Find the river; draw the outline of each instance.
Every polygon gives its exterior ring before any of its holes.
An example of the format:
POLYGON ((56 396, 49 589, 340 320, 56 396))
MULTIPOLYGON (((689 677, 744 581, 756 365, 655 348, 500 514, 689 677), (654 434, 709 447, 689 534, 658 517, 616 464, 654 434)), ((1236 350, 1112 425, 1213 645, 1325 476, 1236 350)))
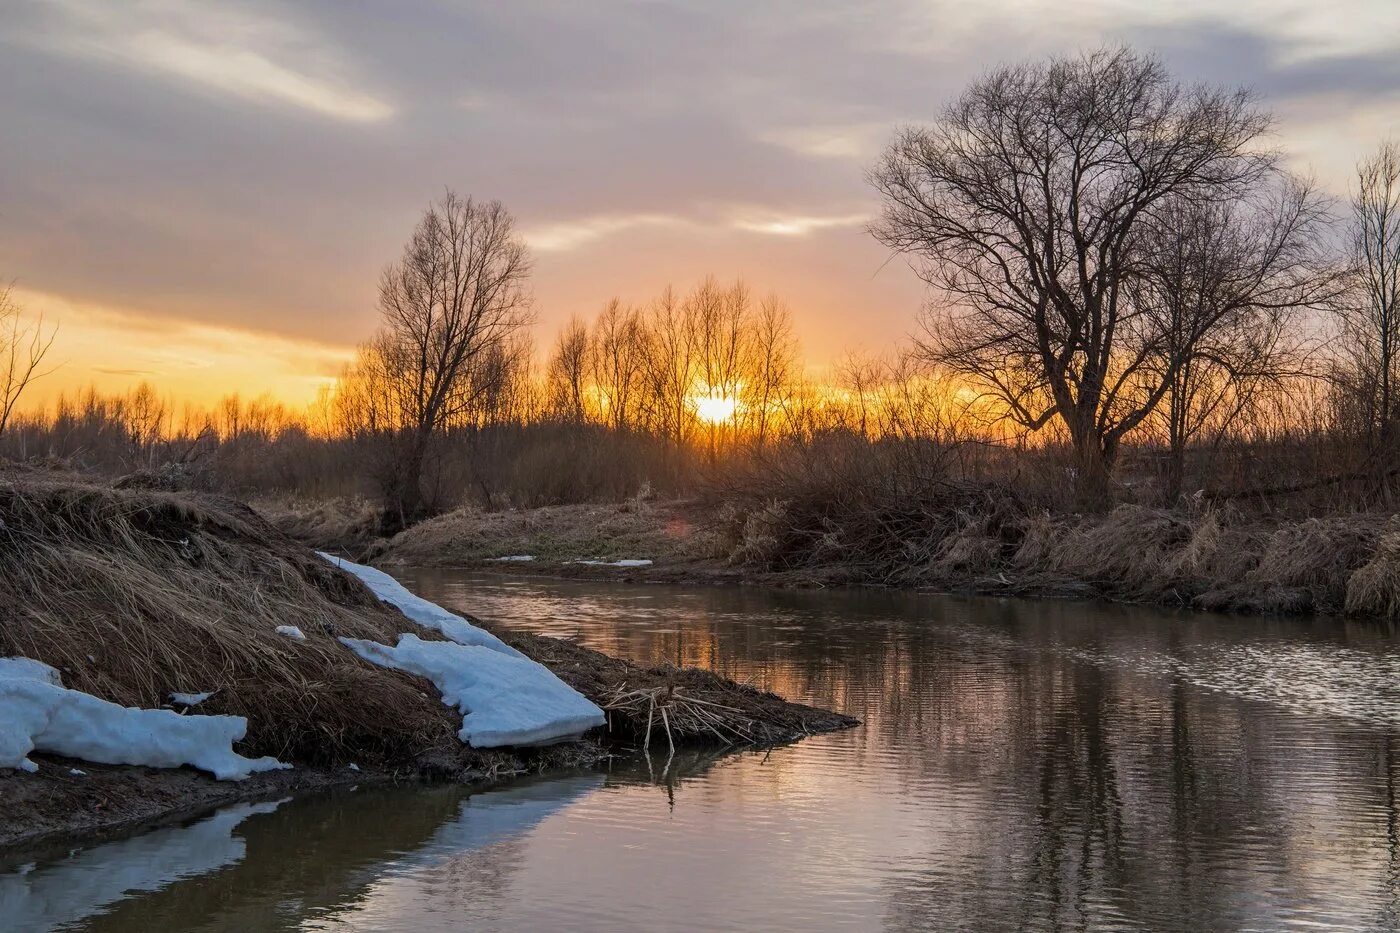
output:
POLYGON ((363 790, 224 810, 206 819, 91 848, 0 878, 0 927, 118 930, 870 930, 1386 930, 1400 928, 1400 639, 1388 628, 1323 619, 1302 621, 1182 614, 1098 604, 939 597, 880 591, 795 591, 612 584, 408 569, 399 573, 410 589, 457 609, 641 661, 693 665, 863 719, 864 726, 770 751, 621 759, 596 772, 524 781, 478 794, 450 787, 363 790))

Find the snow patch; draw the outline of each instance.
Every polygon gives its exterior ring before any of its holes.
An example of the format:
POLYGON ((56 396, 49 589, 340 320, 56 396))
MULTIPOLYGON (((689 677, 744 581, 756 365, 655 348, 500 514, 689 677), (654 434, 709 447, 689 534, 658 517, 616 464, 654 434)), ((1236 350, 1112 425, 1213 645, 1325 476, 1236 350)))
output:
POLYGON ((302 630, 296 626, 286 625, 280 625, 275 628, 276 633, 280 634, 298 641, 305 641, 306 637, 302 630))
POLYGON ((394 648, 369 640, 341 638, 341 642, 363 659, 377 665, 425 677, 438 686, 444 704, 456 708, 465 715, 459 737, 475 748, 545 744, 577 737, 590 728, 603 725, 606 719, 601 709, 558 679, 544 666, 521 656, 511 656, 484 646, 422 640, 411 634, 403 634, 394 648))
POLYGON ((394 606, 413 622, 440 633, 460 645, 483 647, 513 657, 524 659, 525 656, 486 631, 472 625, 463 618, 409 591, 390 575, 374 568, 354 563, 323 552, 318 552, 322 558, 357 577, 382 601, 394 606))
POLYGON ((185 693, 173 692, 169 696, 172 703, 188 707, 194 707, 205 701, 214 695, 214 691, 209 692, 195 693, 185 693))
POLYGON ((599 559, 590 559, 586 560, 576 560, 571 563, 592 566, 601 566, 625 568, 630 567, 638 567, 651 566, 654 562, 650 559, 625 559, 613 561, 606 561, 599 559))
POLYGON ((233 752, 232 744, 246 735, 247 719, 230 716, 183 716, 170 710, 125 708, 82 692, 64 688, 58 670, 29 658, 0 658, 0 768, 16 768, 34 773, 38 766, 26 757, 35 750, 98 763, 172 767, 190 765, 209 772, 221 780, 241 780, 253 773, 290 767, 270 757, 249 760, 233 752))
POLYGON ((536 558, 532 555, 510 555, 491 558, 489 560, 495 562, 533 562, 536 558))

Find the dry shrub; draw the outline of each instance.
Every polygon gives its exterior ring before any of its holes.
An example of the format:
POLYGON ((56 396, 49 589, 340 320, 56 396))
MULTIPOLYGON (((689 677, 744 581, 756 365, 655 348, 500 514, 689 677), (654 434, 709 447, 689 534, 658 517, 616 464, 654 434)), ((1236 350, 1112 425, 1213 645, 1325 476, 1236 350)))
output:
POLYGON ((67 685, 128 706, 160 707, 172 692, 218 691, 198 711, 246 716, 250 723, 245 751, 305 762, 409 763, 419 756, 457 747, 455 717, 434 697, 427 682, 364 664, 335 640, 339 636, 391 640, 406 626, 402 616, 377 601, 361 584, 286 537, 248 508, 227 500, 147 489, 123 489, 18 478, 0 485, 0 619, 0 655, 27 655, 61 669, 67 685), (302 643, 274 633, 277 625, 297 625, 307 636, 302 643))
POLYGON ((1329 604, 1339 605, 1343 602, 1346 582, 1352 571, 1369 557, 1375 546, 1379 531, 1375 522, 1351 517, 1332 519, 1310 519, 1281 526, 1270 536, 1256 566, 1246 577, 1246 582, 1266 586, 1297 586, 1311 589, 1326 597, 1329 604))
MULTIPOLYGON (((780 559, 788 523, 787 504, 778 500, 772 500, 757 510, 742 516, 736 542, 728 557, 729 563, 741 565, 771 566, 780 559)), ((830 551, 831 541, 824 546, 830 551)))
POLYGON ((1048 512, 1043 511, 1032 514, 1023 522, 1021 540, 1011 559, 1012 564, 1018 568, 1032 570, 1042 570, 1049 566, 1057 542, 1064 532, 1062 527, 1052 519, 1048 512))
POLYGON ((317 549, 345 553, 357 559, 369 559, 383 546, 382 529, 382 511, 366 499, 336 498, 327 500, 277 499, 256 502, 257 510, 282 531, 294 538, 317 549))
POLYGON ((976 573, 987 573, 999 567, 1002 561, 1002 542, 993 535, 992 522, 988 516, 977 518, 968 518, 966 524, 943 541, 933 561, 934 568, 940 571, 970 571, 976 573))
POLYGON ((1165 510, 1132 505, 1121 505, 1105 516, 1083 519, 1077 525, 1061 530, 1058 536, 1044 545, 1048 552, 1050 569, 1084 580, 1102 583, 1135 592, 1151 589, 1160 571, 1193 536, 1193 528, 1181 515, 1165 510))
POLYGON ((1400 517, 1392 517, 1380 536, 1371 559, 1352 574, 1346 585, 1345 600, 1345 611, 1349 614, 1377 616, 1392 620, 1400 618, 1400 517))

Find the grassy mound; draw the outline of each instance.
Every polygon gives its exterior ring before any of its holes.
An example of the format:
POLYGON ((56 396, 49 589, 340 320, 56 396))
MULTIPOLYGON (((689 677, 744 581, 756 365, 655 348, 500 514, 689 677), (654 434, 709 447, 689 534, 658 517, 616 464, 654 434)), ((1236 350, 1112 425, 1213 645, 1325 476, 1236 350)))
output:
POLYGON ((406 627, 401 615, 378 602, 366 589, 281 533, 248 508, 232 501, 145 488, 115 488, 17 475, 0 484, 0 653, 33 657, 62 670, 66 685, 124 705, 154 707, 168 703, 170 693, 217 691, 197 711, 245 716, 250 724, 242 752, 304 763, 405 764, 458 749, 456 718, 422 681, 363 664, 335 640, 339 636, 391 640, 406 627), (279 624, 300 627, 307 639, 298 642, 274 631, 279 624))
POLYGON ((503 556, 530 555, 544 562, 563 562, 584 559, 653 559, 674 558, 692 543, 686 518, 668 507, 631 499, 625 503, 541 507, 537 509, 487 512, 473 507, 460 509, 415 525, 389 540, 384 558, 409 565, 464 565, 503 556))

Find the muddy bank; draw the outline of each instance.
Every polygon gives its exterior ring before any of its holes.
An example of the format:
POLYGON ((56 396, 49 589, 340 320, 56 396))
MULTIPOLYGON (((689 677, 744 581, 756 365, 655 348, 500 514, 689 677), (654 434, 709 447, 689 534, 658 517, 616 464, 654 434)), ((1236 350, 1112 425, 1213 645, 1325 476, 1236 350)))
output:
POLYGON ((11 706, 56 691, 152 712, 193 728, 237 716, 247 725, 233 750, 241 755, 274 757, 294 770, 257 774, 244 781, 217 781, 201 771, 91 765, 38 755, 38 773, 24 773, 24 741, 48 728, 46 717, 16 720, 26 731, 13 735, 6 768, 0 771, 0 847, 6 851, 121 831, 230 802, 364 782, 416 780, 488 783, 519 775, 592 765, 651 731, 650 718, 637 708, 640 685, 656 692, 646 707, 669 706, 681 721, 722 727, 671 731, 672 740, 698 744, 765 744, 854 722, 744 690, 695 672, 639 668, 559 641, 525 639, 517 649, 552 668, 607 713, 608 724, 576 740, 539 748, 471 748, 460 740, 464 712, 445 706, 435 683, 424 677, 366 662, 340 640, 345 637, 383 645, 415 630, 427 644, 445 634, 423 628, 380 599, 356 577, 334 566, 239 502, 217 497, 136 487, 117 488, 68 478, 0 474, 0 657, 28 658, 48 666, 55 681, 41 688, 10 687, 11 706))
POLYGON ((1103 514, 1052 514, 1026 506, 1013 493, 952 488, 942 500, 845 511, 832 501, 772 501, 747 503, 635 502, 488 513, 466 508, 416 526, 373 547, 377 562, 384 564, 473 567, 501 572, 637 582, 748 584, 786 587, 877 586, 957 593, 1057 598, 1094 598, 1216 611, 1277 614, 1345 614, 1359 618, 1400 620, 1400 516, 1375 512, 1296 519, 1255 515, 1204 505, 1172 510, 1125 504, 1103 514))
POLYGON ((601 743, 586 741, 519 754, 484 751, 463 757, 450 772, 423 771, 417 775, 374 768, 365 769, 309 767, 253 775, 242 782, 219 781, 190 768, 170 769, 103 765, 36 754, 38 774, 0 769, 0 870, 63 851, 72 844, 87 844, 149 827, 179 822, 231 803, 274 799, 344 787, 379 785, 414 780, 486 786, 523 775, 559 772, 591 766, 609 757, 601 743))
POLYGON ((421 761, 395 769, 380 767, 304 767, 255 775, 242 782, 221 782, 195 770, 109 766, 36 755, 41 770, 35 774, 0 769, 0 869, 78 841, 88 842, 190 817, 228 803, 275 798, 345 786, 410 781, 448 782, 484 786, 531 774, 561 773, 595 765, 609 757, 632 754, 644 744, 649 731, 654 748, 667 746, 660 713, 650 717, 635 701, 636 691, 655 691, 658 707, 674 710, 694 699, 717 717, 719 732, 694 727, 693 720, 672 719, 674 742, 692 749, 774 745, 859 724, 852 717, 791 702, 694 668, 643 667, 564 640, 510 631, 507 627, 473 620, 549 669, 608 712, 609 725, 581 741, 535 749, 459 750, 436 761, 421 761))

